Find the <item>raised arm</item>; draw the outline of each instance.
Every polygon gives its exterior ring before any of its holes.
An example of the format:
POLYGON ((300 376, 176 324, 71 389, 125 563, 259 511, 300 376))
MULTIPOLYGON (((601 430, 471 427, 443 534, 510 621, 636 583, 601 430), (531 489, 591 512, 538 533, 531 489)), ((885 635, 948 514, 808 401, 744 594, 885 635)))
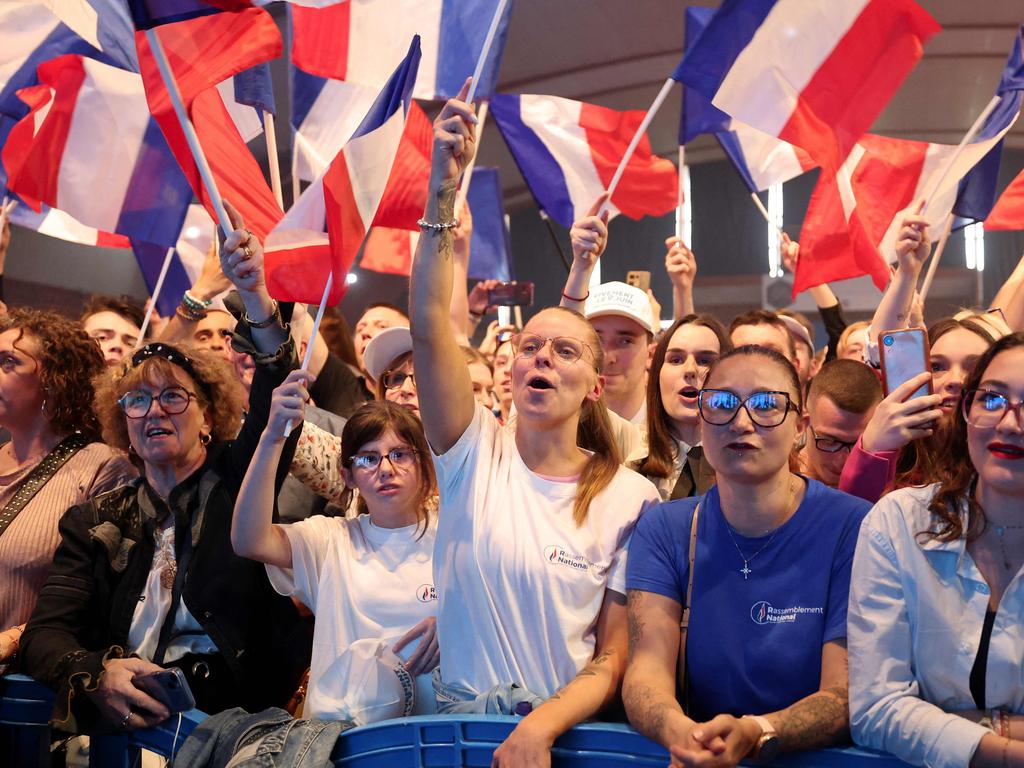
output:
POLYGON ((244 478, 235 505, 231 529, 231 541, 235 554, 282 568, 292 568, 292 559, 290 543, 281 526, 273 524, 273 511, 276 492, 275 477, 285 444, 284 429, 289 421, 301 427, 304 416, 305 403, 308 398, 307 386, 313 377, 306 372, 296 370, 291 372, 283 384, 274 390, 268 421, 244 478))
POLYGON ((668 249, 665 259, 665 268, 673 289, 673 320, 678 320, 688 315, 696 313, 693 295, 693 286, 697 270, 697 266, 694 254, 681 239, 673 236, 664 240, 668 249))
MULTIPOLYGON (((441 404, 445 407, 424 408, 421 412, 425 433, 432 448, 439 453, 447 452, 471 424, 475 404, 470 377, 451 327, 450 312, 453 283, 453 236, 450 229, 427 227, 420 237, 411 273, 410 312, 413 356, 417 387, 422 402, 441 404)), ((448 224, 455 219, 454 205, 459 178, 475 152, 475 128, 477 121, 473 107, 462 101, 468 90, 468 79, 458 97, 448 101, 435 121, 431 172, 424 218, 428 224, 448 224)))
POLYGON ((458 343, 468 346, 470 337, 475 329, 475 323, 471 323, 468 298, 468 267, 470 255, 470 242, 472 234, 472 218, 467 202, 458 214, 458 226, 454 229, 452 249, 453 255, 453 289, 450 307, 452 329, 458 343))
POLYGON ((927 222, 920 214, 924 201, 917 206, 917 213, 904 217, 897 239, 896 250, 899 266, 886 289, 872 319, 870 328, 872 344, 877 344, 878 335, 883 331, 907 327, 918 279, 923 266, 929 255, 931 246, 927 230, 927 222))
POLYGON ((606 211, 599 216, 598 212, 608 197, 607 193, 602 193, 583 218, 573 223, 570 233, 573 255, 573 261, 562 294, 560 306, 583 313, 586 300, 589 296, 589 288, 591 276, 598 260, 606 248, 608 236, 608 212, 606 211))
MULTIPOLYGON (((214 298, 230 288, 231 283, 222 271, 215 242, 208 249, 199 275, 187 294, 208 308, 214 298)), ((194 308, 186 305, 184 300, 170 318, 160 334, 159 340, 171 344, 191 339, 200 320, 205 316, 205 312, 199 312, 194 308)))

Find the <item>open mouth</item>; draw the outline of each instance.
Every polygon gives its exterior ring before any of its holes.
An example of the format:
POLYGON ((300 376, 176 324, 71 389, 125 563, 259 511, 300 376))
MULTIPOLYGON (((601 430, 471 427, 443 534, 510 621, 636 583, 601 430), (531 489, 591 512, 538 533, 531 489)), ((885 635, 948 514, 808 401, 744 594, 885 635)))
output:
POLYGON ((745 442, 733 442, 728 444, 725 448, 739 452, 747 452, 756 450, 756 446, 745 442))
POLYGON ((172 433, 171 431, 163 428, 157 427, 154 427, 147 429, 145 434, 147 438, 160 436, 171 435, 172 433))
POLYGON ((940 404, 940 408, 945 411, 952 411, 956 409, 960 398, 953 397, 943 399, 940 404))
POLYGON ((678 394, 681 398, 691 400, 698 398, 699 391, 696 387, 690 386, 686 386, 679 390, 678 394))
POLYGON ((555 389, 552 383, 541 377, 536 376, 527 381, 527 387, 530 389, 540 391, 551 390, 555 389))
POLYGON ((1020 446, 998 442, 993 442, 988 445, 988 449, 995 457, 1010 460, 1015 460, 1024 459, 1024 446, 1020 446))

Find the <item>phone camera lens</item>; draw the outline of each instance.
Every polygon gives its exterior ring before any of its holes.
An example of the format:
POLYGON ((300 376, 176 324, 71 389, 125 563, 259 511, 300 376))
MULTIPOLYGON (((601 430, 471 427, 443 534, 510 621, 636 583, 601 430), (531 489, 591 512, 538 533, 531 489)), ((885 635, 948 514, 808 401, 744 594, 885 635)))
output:
POLYGON ((883 337, 883 344, 886 346, 892 346, 893 342, 893 337, 889 335, 883 337))

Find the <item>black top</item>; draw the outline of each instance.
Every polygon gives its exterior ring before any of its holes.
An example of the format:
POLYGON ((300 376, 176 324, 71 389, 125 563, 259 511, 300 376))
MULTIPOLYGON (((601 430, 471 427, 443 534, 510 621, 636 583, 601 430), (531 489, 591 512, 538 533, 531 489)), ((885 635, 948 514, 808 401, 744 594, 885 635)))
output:
POLYGON ((835 359, 837 355, 837 349, 839 340, 846 328, 847 324, 843 315, 841 306, 838 302, 830 307, 819 307, 818 310, 828 337, 828 350, 826 354, 825 362, 835 359))
POLYGON ((374 399, 372 394, 366 387, 363 379, 355 374, 340 358, 330 353, 314 384, 310 388, 309 393, 317 407, 347 419, 364 402, 374 399))
POLYGON ((990 642, 996 611, 988 609, 985 616, 978 653, 970 673, 969 684, 971 693, 976 706, 980 710, 986 709, 985 700, 987 662, 990 642))

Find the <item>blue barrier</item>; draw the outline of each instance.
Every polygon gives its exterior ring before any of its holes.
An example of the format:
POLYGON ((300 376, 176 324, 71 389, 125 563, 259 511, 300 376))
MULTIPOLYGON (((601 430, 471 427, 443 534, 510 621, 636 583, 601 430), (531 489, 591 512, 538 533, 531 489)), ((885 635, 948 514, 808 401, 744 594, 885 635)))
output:
MULTIPOLYGON (((489 768, 494 750, 501 744, 520 720, 516 717, 469 715, 400 718, 349 730, 340 736, 331 757, 337 768, 489 768)), ((13 675, 0 679, 0 765, 30 768, 49 766, 50 730, 48 726, 54 695, 48 688, 25 676, 13 675)), ((578 726, 557 740, 552 751, 552 768, 662 768, 668 764, 667 751, 624 724, 591 723, 578 726)), ((99 768, 130 768, 142 748, 169 758, 207 715, 195 710, 182 716, 181 728, 175 743, 176 717, 152 729, 90 737, 90 765, 99 768)), ((761 766, 771 768, 906 768, 906 764, 891 756, 851 747, 793 754, 761 766)))

